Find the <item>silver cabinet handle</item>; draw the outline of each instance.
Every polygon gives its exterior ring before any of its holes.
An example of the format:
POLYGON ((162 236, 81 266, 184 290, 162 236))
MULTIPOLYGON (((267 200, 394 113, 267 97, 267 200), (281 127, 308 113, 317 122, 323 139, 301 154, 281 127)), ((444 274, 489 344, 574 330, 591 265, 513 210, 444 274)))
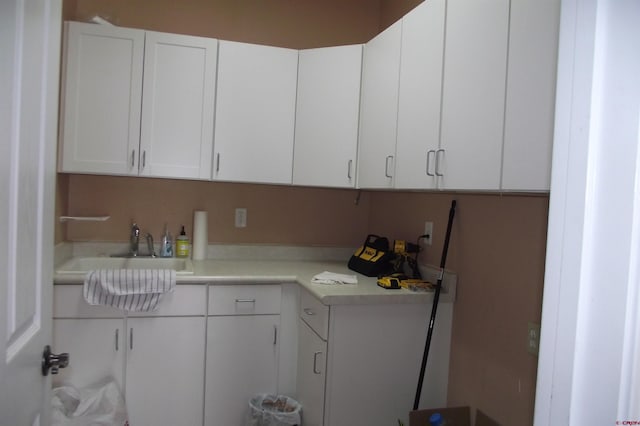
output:
POLYGON ((304 307, 303 312, 306 314, 310 316, 315 315, 315 312, 309 308, 305 308, 304 307))
POLYGON ((257 301, 254 299, 235 299, 235 302, 238 303, 254 303, 257 301))
POLYGON ((353 160, 349 160, 348 163, 348 171, 347 176, 350 181, 352 178, 351 171, 352 173, 352 168, 353 160))
POLYGON ((144 170, 144 169, 146 165, 146 150, 143 151, 142 160, 142 169, 140 170, 144 170))
POLYGON ((385 176, 388 178, 392 178, 392 175, 389 174, 389 161, 390 159, 393 160, 393 155, 392 157, 391 155, 386 157, 385 170, 385 176))
POLYGON ((119 351, 119 329, 116 329, 115 332, 115 350, 118 351, 119 351))
POLYGON ((314 352, 313 361, 313 373, 315 374, 319 374, 323 373, 321 371, 317 369, 317 360, 318 356, 322 354, 321 350, 316 352, 314 352))
POLYGON ((215 170, 217 174, 219 172, 220 164, 220 153, 217 153, 216 156, 216 165, 215 170))
POLYGON ((435 161, 435 175, 441 177, 445 175, 440 171, 440 157, 441 159, 440 153, 444 154, 446 150, 442 149, 438 149, 436 152, 435 161))
POLYGON ((428 152, 427 150, 426 169, 426 175, 432 177, 436 176, 435 175, 432 171, 431 173, 430 170, 431 158, 432 154, 436 154, 436 151, 434 150, 429 150, 428 152))
POLYGON ((133 328, 130 328, 130 337, 129 335, 130 350, 133 350, 133 328))
POLYGON ((133 150, 132 149, 131 160, 131 168, 134 168, 135 164, 135 152, 137 151, 133 150))
POLYGON ((275 324, 274 326, 274 334, 273 345, 275 346, 277 343, 278 332, 278 328, 275 324))

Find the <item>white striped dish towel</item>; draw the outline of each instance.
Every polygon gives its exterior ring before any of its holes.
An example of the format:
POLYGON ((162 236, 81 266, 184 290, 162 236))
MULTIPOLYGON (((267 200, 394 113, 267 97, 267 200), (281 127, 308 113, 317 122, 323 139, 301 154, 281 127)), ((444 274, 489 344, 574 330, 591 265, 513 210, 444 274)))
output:
POLYGON ((89 272, 85 278, 84 287, 84 298, 89 305, 100 305, 111 306, 126 311, 146 312, 156 310, 162 295, 173 291, 176 284, 176 271, 167 269, 102 269, 89 272))

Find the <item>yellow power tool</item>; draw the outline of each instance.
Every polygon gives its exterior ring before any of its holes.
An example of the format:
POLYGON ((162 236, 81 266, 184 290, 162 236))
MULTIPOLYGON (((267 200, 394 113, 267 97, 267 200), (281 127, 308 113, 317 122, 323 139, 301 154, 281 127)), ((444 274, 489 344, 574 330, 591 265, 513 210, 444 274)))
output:
POLYGON ((411 278, 401 273, 396 273, 390 275, 379 277, 377 281, 377 285, 386 289, 399 289, 404 288, 411 291, 422 292, 432 291, 435 289, 435 285, 419 278, 411 278))
POLYGON ((393 247, 395 258, 393 262, 393 267, 394 273, 386 275, 379 276, 377 282, 378 286, 387 289, 399 289, 404 288, 413 291, 432 291, 435 287, 433 284, 421 279, 420 273, 417 266, 417 256, 420 250, 419 245, 406 242, 402 240, 395 240, 393 247), (411 270, 412 276, 408 276, 403 269, 406 262, 411 270), (410 256, 414 254, 415 257, 410 256))

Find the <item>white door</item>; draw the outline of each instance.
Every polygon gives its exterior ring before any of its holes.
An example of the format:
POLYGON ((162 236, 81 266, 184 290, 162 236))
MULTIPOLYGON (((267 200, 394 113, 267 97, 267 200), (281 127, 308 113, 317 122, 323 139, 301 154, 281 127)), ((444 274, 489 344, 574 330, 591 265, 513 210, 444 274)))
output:
POLYGON ((261 393, 276 393, 278 381, 278 343, 277 332, 280 322, 280 315, 233 315, 209 317, 207 327, 206 379, 205 400, 205 426, 218 426, 241 425, 249 409, 248 402, 255 395, 261 393))
POLYGON ((144 69, 140 146, 141 156, 139 172, 140 176, 152 176, 203 179, 209 180, 211 176, 211 168, 215 97, 215 81, 217 57, 217 39, 147 31, 145 36, 144 69))
POLYGON ((303 423, 308 426, 322 426, 324 414, 325 388, 327 349, 327 343, 318 336, 305 322, 299 319, 299 329, 298 352, 299 356, 297 370, 297 400, 303 405, 302 416, 303 423))
POLYGON ((60 126, 60 137, 63 148, 60 153, 60 171, 69 172, 138 175, 143 66, 145 32, 143 30, 74 22, 68 22, 65 26, 65 55, 60 126))
POLYGON ((127 341, 126 389, 125 396, 131 425, 174 425, 195 426, 202 425, 203 420, 205 351, 205 317, 146 317, 146 318, 127 318, 127 341))
POLYGON ((455 189, 496 190, 500 188, 502 152, 509 21, 509 0, 449 0, 447 4, 442 108, 441 147, 437 160, 439 177, 438 187, 442 189, 455 189))
POLYGON ((79 389, 94 386, 102 382, 107 378, 113 378, 120 389, 123 389, 124 360, 125 344, 124 320, 111 318, 62 318, 53 320, 53 340, 56 349, 61 348, 70 353, 72 361, 68 367, 52 378, 53 387, 67 385, 71 385, 79 389))
POLYGON ((364 45, 363 58, 360 121, 359 129, 358 166, 358 179, 357 186, 361 188, 393 188, 394 164, 395 160, 400 63, 402 28, 402 21, 398 21, 364 45))
POLYGON ((291 184, 292 180, 294 129, 295 119, 298 50, 226 41, 219 41, 214 150, 215 157, 213 175, 214 180, 291 184))
POLYGON ((443 0, 425 1, 402 18, 402 39, 397 128, 396 164, 395 187, 405 189, 431 189, 436 187, 435 160, 440 141, 440 111, 442 92, 442 82, 446 2, 443 0))
POLYGON ((548 191, 550 187, 551 156, 553 141, 554 113, 560 7, 560 0, 546 1, 529 0, 511 2, 504 137, 502 182, 501 189, 510 191, 525 190, 548 191))
POLYGON ((354 187, 356 164, 362 59, 362 44, 301 50, 299 54, 298 78, 293 179, 294 185, 330 186, 335 187, 354 187))
POLYGON ((60 47, 61 2, 57 0, 5 0, 0 3, 0 55, 3 59, 0 69, 0 174, 0 234, 3 242, 0 249, 0 425, 49 425, 48 412, 50 379, 42 375, 41 363, 44 346, 51 341, 53 250, 53 228, 56 136, 60 47))

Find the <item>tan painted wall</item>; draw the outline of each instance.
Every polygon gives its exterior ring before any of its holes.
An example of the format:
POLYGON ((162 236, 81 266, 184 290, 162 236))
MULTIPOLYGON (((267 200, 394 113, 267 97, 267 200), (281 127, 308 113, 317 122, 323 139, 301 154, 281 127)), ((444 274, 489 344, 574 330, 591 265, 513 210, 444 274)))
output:
POLYGON ((182 1, 166 0, 78 0, 75 20, 85 21, 97 14, 117 25, 152 30, 203 36, 238 41, 294 48, 306 48, 365 42, 378 33, 380 21, 380 0, 197 0, 182 1))
POLYGON ((74 175, 70 175, 68 212, 72 215, 111 215, 111 219, 105 222, 73 222, 67 224, 67 239, 73 241, 127 241, 132 220, 136 221, 144 233, 151 232, 158 240, 167 222, 174 237, 182 223, 186 226, 187 233, 191 236, 194 210, 208 210, 209 226, 209 243, 254 243, 354 247, 358 245, 366 232, 369 207, 369 195, 362 195, 357 206, 354 201, 358 191, 263 185, 257 185, 162 179, 74 175), (238 206, 247 208, 247 228, 234 228, 235 210, 238 206))
MULTIPOLYGON (((56 228, 56 241, 108 240, 125 242, 130 219, 136 219, 145 230, 159 236, 166 221, 171 224, 173 234, 180 223, 191 224, 193 209, 207 209, 210 215, 209 241, 213 243, 258 243, 339 246, 355 246, 370 232, 412 241, 422 232, 425 220, 435 221, 434 246, 424 254, 426 263, 439 264, 451 194, 363 192, 359 206, 353 204, 357 191, 114 177, 59 175, 56 214, 112 214, 112 220, 102 223, 73 223, 56 228), (233 228, 233 212, 236 207, 248 207, 248 228, 233 228)), ((526 322, 540 322, 548 197, 457 194, 459 204, 447 266, 459 274, 458 299, 455 306, 448 401, 450 405, 468 405, 481 409, 505 425, 532 425, 537 359, 526 352, 526 322)), ((65 0, 65 8, 75 11, 65 16, 78 20, 99 14, 120 25, 298 48, 355 43, 366 41, 417 4, 420 0, 333 0, 321 2, 313 0, 193 0, 189 1, 65 0)))
POLYGON ((422 2, 424 0, 381 0, 380 15, 380 32, 400 19, 409 11, 422 2))
POLYGON ((434 221, 434 244, 422 254, 421 262, 439 265, 441 257, 451 200, 455 198, 458 202, 446 267, 458 274, 458 296, 455 304, 449 377, 448 402, 450 406, 469 405, 480 409, 504 425, 525 426, 533 423, 537 358, 526 351, 528 321, 540 324, 548 209, 548 197, 457 194, 377 193, 371 195, 370 231, 395 238, 413 240, 423 231, 425 220, 434 221))

